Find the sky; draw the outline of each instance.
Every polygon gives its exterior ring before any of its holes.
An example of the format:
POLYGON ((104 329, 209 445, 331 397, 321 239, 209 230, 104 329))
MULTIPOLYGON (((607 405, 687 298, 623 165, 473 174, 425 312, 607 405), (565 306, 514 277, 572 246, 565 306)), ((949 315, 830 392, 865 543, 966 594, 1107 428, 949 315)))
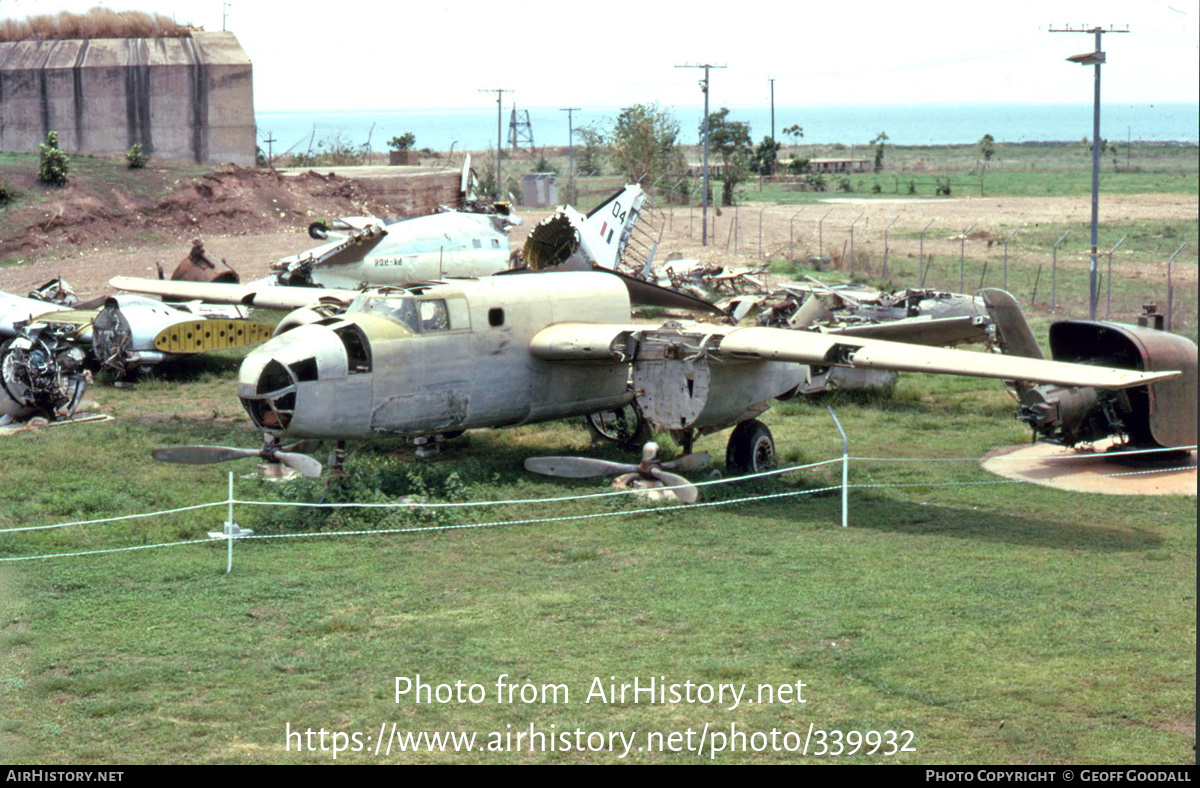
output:
POLYGON ((570 3, 563 0, 525 0, 394 3, 359 0, 272 2, 265 0, 57 0, 0 0, 0 18, 86 10, 95 6, 157 12, 209 30, 231 29, 253 62, 256 110, 456 109, 494 106, 497 89, 505 89, 504 106, 613 108, 654 101, 671 108, 703 105, 703 69, 682 67, 711 63, 710 106, 768 106, 773 78, 775 106, 1021 103, 1092 103, 1094 69, 1066 62, 1065 57, 1094 50, 1094 35, 1050 32, 1054 29, 1128 28, 1129 32, 1103 35, 1102 97, 1105 103, 1196 102, 1200 91, 1200 11, 1195 0, 1131 2, 1055 0, 982 3, 856 0, 822 3, 770 0, 753 5, 730 3, 570 3))

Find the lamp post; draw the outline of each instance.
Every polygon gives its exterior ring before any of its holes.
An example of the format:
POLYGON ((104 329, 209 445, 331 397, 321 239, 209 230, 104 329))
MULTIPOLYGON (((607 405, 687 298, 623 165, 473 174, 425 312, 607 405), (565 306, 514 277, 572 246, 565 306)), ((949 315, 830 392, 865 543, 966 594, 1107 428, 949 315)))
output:
POLYGON ((1106 55, 1101 48, 1102 35, 1107 32, 1116 33, 1129 33, 1128 29, 1124 30, 1104 29, 1098 26, 1090 29, 1051 29, 1050 32, 1086 32, 1095 36, 1095 51, 1067 57, 1067 61, 1077 63, 1084 66, 1094 66, 1094 96, 1092 158, 1092 188, 1089 281, 1089 319, 1096 320, 1098 293, 1098 211, 1099 189, 1100 147, 1100 119, 1101 67, 1106 61, 1106 55))

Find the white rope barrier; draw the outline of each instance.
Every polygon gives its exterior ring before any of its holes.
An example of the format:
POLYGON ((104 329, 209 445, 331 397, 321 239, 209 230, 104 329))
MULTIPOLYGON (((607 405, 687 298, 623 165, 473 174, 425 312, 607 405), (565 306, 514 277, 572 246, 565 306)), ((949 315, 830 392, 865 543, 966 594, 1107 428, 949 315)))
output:
MULTIPOLYGON (((971 481, 892 483, 850 483, 843 475, 843 483, 835 486, 747 496, 725 500, 686 504, 656 505, 644 508, 563 516, 490 521, 481 523, 441 524, 398 528, 277 534, 248 534, 237 536, 238 540, 381 535, 568 522, 689 509, 725 506, 824 493, 837 490, 933 487, 963 487, 1032 483, 1026 480, 1010 479, 971 481)), ((543 505, 556 505, 566 502, 592 500, 646 492, 635 489, 546 498, 456 502, 323 503, 244 501, 233 498, 232 477, 230 473, 230 492, 227 500, 151 512, 54 524, 0 529, 0 534, 24 532, 109 523, 165 516, 221 506, 252 506, 333 509, 421 509, 543 505)), ((690 486, 699 487, 745 482, 841 463, 844 471, 848 461, 897 463, 960 462, 980 463, 982 458, 883 458, 850 456, 847 447, 842 457, 739 476, 695 482, 690 486)), ((21 561, 114 553, 227 541, 232 552, 233 534, 188 540, 71 552, 25 556, 0 557, 0 562, 21 561)), ((1096 475, 1100 478, 1134 476, 1195 470, 1194 465, 1096 475)), ((1041 460, 1112 458, 1108 453, 1037 458, 1041 460)), ((1121 457, 1138 454, 1164 453, 1162 449, 1122 452, 1121 457)), ((1014 459, 1002 455, 988 460, 1014 459)), ((1171 450, 1194 450, 1195 445, 1171 450)), ((677 487, 662 487, 666 492, 677 487)))

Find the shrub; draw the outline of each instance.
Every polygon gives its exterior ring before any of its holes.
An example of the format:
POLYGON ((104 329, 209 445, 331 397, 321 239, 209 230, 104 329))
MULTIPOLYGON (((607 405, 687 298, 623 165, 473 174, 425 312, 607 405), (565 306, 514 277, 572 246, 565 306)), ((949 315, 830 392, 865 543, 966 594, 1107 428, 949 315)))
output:
POLYGON ((61 186, 68 182, 69 161, 65 153, 58 148, 58 135, 56 131, 50 131, 47 135, 46 142, 39 144, 39 163, 37 173, 38 181, 48 185, 61 186))
POLYGON ((16 190, 6 181, 0 181, 0 206, 7 206, 15 201, 17 196, 16 190))
POLYGON ((789 173, 795 175, 801 175, 809 173, 812 161, 808 158, 793 158, 789 163, 787 168, 789 173))
POLYGON ((140 144, 134 144, 125 152, 125 158, 129 169, 140 169, 145 167, 148 161, 148 157, 140 144))

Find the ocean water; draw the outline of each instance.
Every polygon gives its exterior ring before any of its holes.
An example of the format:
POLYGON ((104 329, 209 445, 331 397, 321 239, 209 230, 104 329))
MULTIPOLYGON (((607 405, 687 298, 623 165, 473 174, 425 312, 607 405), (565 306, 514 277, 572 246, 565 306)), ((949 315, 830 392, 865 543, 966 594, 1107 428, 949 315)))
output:
MULTIPOLYGON (((930 145, 973 144, 989 133, 999 142, 1075 141, 1092 136, 1092 104, 1071 105, 1023 104, 984 104, 860 107, 775 107, 776 138, 784 144, 793 141, 782 130, 797 123, 804 128, 802 143, 864 145, 884 131, 893 145, 930 145)), ((497 141, 497 112, 485 107, 463 109, 347 111, 267 111, 256 113, 258 145, 275 153, 317 151, 317 143, 340 140, 356 146, 368 142, 374 151, 385 151, 389 138, 412 131, 417 147, 445 151, 494 149, 497 141)), ((1100 136, 1115 141, 1200 142, 1200 104, 1102 104, 1100 136)), ((534 146, 566 146, 568 139, 568 115, 556 108, 518 108, 522 116, 527 110, 534 146)), ((749 123, 755 142, 772 133, 770 107, 731 108, 729 119, 749 123)), ((703 107, 667 107, 680 123, 682 143, 698 143, 703 107)), ((575 111, 573 127, 611 128, 619 108, 575 111)), ((503 141, 507 144, 512 106, 504 106, 501 125, 503 141)))

